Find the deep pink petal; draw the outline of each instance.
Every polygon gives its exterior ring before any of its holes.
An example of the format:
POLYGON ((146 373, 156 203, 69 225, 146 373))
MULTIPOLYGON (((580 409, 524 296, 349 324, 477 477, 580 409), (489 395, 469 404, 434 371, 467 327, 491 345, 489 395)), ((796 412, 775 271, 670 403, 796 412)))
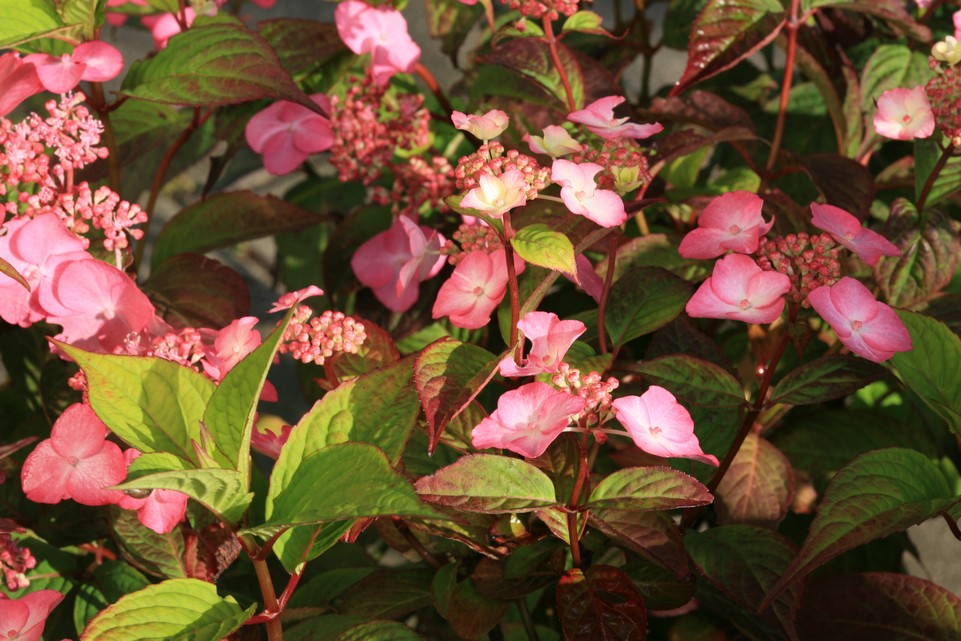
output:
POLYGON ((505 393, 499 398, 497 410, 488 418, 483 420, 472 432, 472 443, 479 449, 494 447, 508 449, 527 457, 532 458, 540 455, 570 423, 570 417, 583 411, 586 403, 584 399, 556 389, 544 383, 534 382, 505 393))
POLYGON ((101 41, 93 41, 83 43, 77 46, 73 53, 74 60, 86 64, 86 68, 81 79, 91 82, 104 82, 114 79, 123 71, 124 62, 121 52, 113 46, 101 41))
POLYGON ((678 248, 679 255, 688 259, 709 259, 717 257, 725 253, 728 249, 723 245, 730 237, 730 233, 721 229, 705 227, 699 227, 692 230, 685 235, 678 248))
POLYGON ((21 483, 23 492, 29 500, 39 503, 54 504, 70 496, 67 488, 67 484, 73 469, 69 462, 55 451, 49 438, 40 443, 27 457, 21 470, 21 483))
POLYGON ((297 169, 307 158, 308 154, 297 148, 293 131, 288 130, 266 139, 263 149, 263 158, 265 170, 274 175, 285 175, 297 169))
POLYGON ((160 489, 154 489, 145 501, 143 506, 137 510, 138 518, 143 525, 156 532, 162 534, 172 531, 185 517, 186 507, 188 496, 176 491, 160 489))
POLYGON ((0 117, 4 116, 15 108, 25 99, 42 91, 44 87, 41 83, 34 64, 20 59, 19 54, 12 52, 0 55, 0 84, 4 89, 0 94, 0 117))
POLYGON ((65 93, 72 90, 79 84, 86 69, 86 65, 73 59, 68 53, 58 57, 47 54, 31 54, 25 59, 35 65, 37 74, 44 89, 53 93, 65 93))
POLYGON ((87 404, 75 403, 67 408, 55 422, 51 431, 51 441, 56 453, 65 458, 84 459, 94 455, 101 451, 107 435, 107 427, 87 404))
POLYGON ((71 498, 80 504, 94 506, 118 503, 123 496, 122 492, 105 488, 121 483, 126 477, 126 466, 122 451, 115 443, 107 441, 100 452, 78 462, 67 484, 67 488, 71 498))

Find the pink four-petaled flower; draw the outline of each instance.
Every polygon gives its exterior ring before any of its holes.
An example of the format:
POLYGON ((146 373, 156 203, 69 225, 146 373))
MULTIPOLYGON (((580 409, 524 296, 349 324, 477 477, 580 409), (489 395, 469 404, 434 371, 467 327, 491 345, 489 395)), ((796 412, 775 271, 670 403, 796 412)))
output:
POLYGON ((570 423, 572 417, 582 412, 586 404, 585 399, 556 389, 545 383, 533 382, 503 394, 499 399, 497 409, 473 429, 472 442, 476 448, 504 448, 530 458, 540 456, 547 448, 570 423))
POLYGON ((669 391, 658 386, 651 386, 643 395, 623 397, 613 400, 613 407, 617 420, 625 427, 637 446, 649 454, 667 458, 687 458, 716 466, 719 460, 713 455, 704 453, 694 432, 694 424, 690 414, 669 391))
POLYGON ((883 362, 898 352, 909 351, 912 347, 911 337, 905 326, 891 307, 876 300, 867 287, 853 278, 843 277, 836 285, 818 287, 807 296, 810 304, 832 327, 842 344, 858 355, 875 362, 883 362))
POLYGON ((63 595, 53 590, 44 589, 29 593, 13 600, 0 594, 0 639, 15 641, 40 641, 46 620, 55 607, 63 600, 63 595))
POLYGON ((785 304, 784 295, 792 288, 789 276, 773 271, 764 271, 750 257, 740 254, 730 254, 715 263, 712 276, 706 279, 688 302, 685 309, 689 316, 696 317, 738 320, 755 324, 771 323, 781 315, 785 304))
POLYGON ((663 130, 663 126, 658 123, 648 124, 629 123, 627 117, 619 118, 614 118, 614 108, 625 101, 624 96, 608 96, 593 102, 584 109, 572 112, 567 117, 570 121, 585 125, 592 132, 608 140, 619 138, 625 138, 644 139, 663 130))
MULTIPOLYGON (((504 249, 499 249, 489 254, 480 250, 474 251, 463 257, 448 280, 440 288, 432 312, 433 319, 449 316, 451 324, 466 329, 478 329, 487 324, 494 310, 504 297, 506 291, 508 278, 504 249)), ((515 255, 515 267, 518 273, 523 269, 524 262, 515 255)))
POLYGON ((874 117, 875 130, 879 135, 896 140, 910 140, 914 138, 926 138, 932 135, 935 125, 935 118, 923 85, 912 89, 898 88, 885 91, 877 100, 877 111, 874 117))
POLYGON ((580 151, 584 148, 562 127, 557 125, 549 125, 543 129, 543 136, 525 134, 523 140, 527 142, 532 152, 546 154, 556 158, 580 151))
POLYGON ((522 331, 525 337, 531 341, 532 345, 527 357, 527 363, 522 367, 518 366, 512 355, 507 357, 498 365, 501 375, 508 377, 530 376, 535 374, 556 372, 569 348, 578 337, 586 331, 586 327, 582 322, 575 320, 560 320, 555 313, 536 311, 527 314, 517 323, 517 327, 522 331))
POLYGON ((827 232, 842 245, 855 253, 866 263, 872 266, 876 264, 881 256, 897 256, 901 254, 899 248, 876 232, 862 226, 856 217, 844 210, 834 206, 825 204, 812 203, 811 208, 813 213, 812 224, 816 227, 827 232))
MULTIPOLYGON (((283 175, 292 172, 312 154, 329 149, 336 140, 329 120, 301 105, 287 101, 278 101, 254 115, 246 125, 245 136, 249 146, 256 152, 263 155, 265 170, 275 175, 283 175)), ((329 114, 331 110, 330 100, 323 94, 315 94, 310 97, 329 114)))
POLYGON ((603 227, 614 227, 626 221, 627 217, 623 201, 614 191, 597 188, 595 177, 604 168, 596 163, 575 163, 562 159, 555 159, 552 166, 552 180, 561 186, 560 197, 571 212, 589 219, 603 227))
POLYGON ((398 72, 410 73, 414 68, 421 55, 420 47, 409 36, 407 22, 398 10, 387 7, 373 7, 359 0, 347 0, 338 4, 335 13, 335 21, 340 38, 352 52, 358 55, 372 53, 372 78, 379 84, 386 84, 393 75, 398 72))
POLYGON ((698 227, 687 234, 682 241, 678 250, 681 256, 692 259, 707 259, 714 258, 728 251, 750 254, 757 250, 760 237, 769 231, 775 220, 765 222, 762 216, 763 200, 755 194, 747 191, 734 191, 714 198, 698 217, 698 227))
POLYGON ((123 60, 121 52, 111 45, 100 41, 92 41, 79 44, 71 54, 64 54, 57 56, 41 53, 28 55, 25 60, 35 65, 37 74, 41 83, 46 90, 55 93, 65 93, 75 88, 81 80, 93 82, 105 82, 114 78, 123 70, 123 60))

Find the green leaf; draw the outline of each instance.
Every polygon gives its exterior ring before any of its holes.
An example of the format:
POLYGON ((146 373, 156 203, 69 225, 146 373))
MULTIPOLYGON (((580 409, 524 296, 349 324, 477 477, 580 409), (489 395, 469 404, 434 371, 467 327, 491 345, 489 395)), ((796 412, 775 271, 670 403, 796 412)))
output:
POLYGON ((891 448, 874 451, 859 457, 840 470, 828 485, 808 534, 799 553, 768 593, 763 608, 796 581, 843 552, 868 542, 903 530, 935 515, 958 501, 941 470, 927 457, 911 449, 891 448))
POLYGON ((213 447, 211 453, 219 462, 239 471, 243 478, 248 478, 250 461, 250 442, 258 402, 269 371, 294 311, 292 307, 263 343, 234 366, 220 382, 210 399, 204 414, 204 424, 210 435, 213 447))
POLYGON ((435 572, 428 568, 413 568, 409 569, 383 569, 370 574, 347 589, 339 598, 338 611, 350 615, 361 615, 369 619, 396 619, 405 617, 417 610, 431 604, 431 581, 435 572))
POLYGON ((109 521, 114 541, 119 545, 126 559, 143 572, 164 578, 187 578, 188 574, 185 565, 185 549, 183 535, 179 527, 166 534, 157 533, 142 524, 134 511, 112 507, 109 521))
MULTIPOLYGON (((925 185, 937 164, 942 152, 935 136, 927 139, 916 139, 914 143, 915 171, 915 199, 919 200, 925 185)), ((926 209, 942 201, 957 191, 961 186, 961 156, 954 156, 948 160, 937 176, 929 190, 925 205, 926 209)))
POLYGON ((67 31, 51 0, 0 0, 0 15, 8 17, 0 22, 0 49, 10 48, 38 38, 48 36, 53 33, 67 31))
POLYGON ((82 350, 57 341, 51 341, 78 363, 85 374, 89 385, 89 401, 92 408, 113 433, 130 445, 144 452, 168 452, 195 463, 200 463, 193 446, 201 442, 200 423, 204 410, 214 390, 214 384, 203 375, 191 369, 161 358, 98 354, 82 350))
POLYGON ((524 460, 489 454, 463 456, 456 462, 439 470, 433 475, 420 478, 415 484, 416 491, 424 500, 465 511, 495 514, 515 512, 525 512, 557 504, 554 486, 550 478, 540 470, 524 460))
POLYGON ((817 584, 816 589, 808 590, 798 617, 799 629, 805 639, 817 639, 821 641, 872 641, 882 639, 886 641, 953 641, 961 637, 961 598, 944 588, 922 578, 900 574, 877 572, 835 577, 817 584))
POLYGON ((707 5, 708 0, 674 0, 668 4, 663 25, 664 34, 662 41, 664 46, 679 50, 686 51, 692 26, 698 15, 707 5))
POLYGON ((457 53, 465 42, 468 33, 483 10, 482 5, 467 5, 457 0, 436 0, 426 4, 427 26, 430 37, 441 41, 441 51, 450 56, 456 67, 457 53))
POLYGON ((618 470, 601 480, 593 490, 584 507, 634 511, 663 510, 684 507, 695 507, 710 504, 713 500, 709 490, 696 480, 688 475, 668 467, 632 467, 618 470))
POLYGON ((77 630, 83 630, 87 624, 97 613, 127 594, 147 587, 151 583, 132 566, 124 562, 108 560, 97 566, 93 573, 92 580, 80 586, 74 605, 74 622, 77 630))
POLYGON ((716 490, 719 523, 743 523, 762 526, 775 526, 786 516, 794 495, 794 481, 792 469, 786 457, 771 443, 755 434, 749 434, 738 451, 730 467, 723 477, 716 490))
MULTIPOLYGON (((521 75, 545 90, 563 104, 566 108, 568 104, 567 94, 561 77, 553 61, 546 41, 537 37, 524 37, 522 38, 511 38, 500 42, 482 61, 502 67, 521 75)), ((584 79, 581 66, 570 49, 558 41, 555 46, 560 60, 570 84, 575 108, 580 109, 584 103, 584 79)))
POLYGON ((429 431, 429 451, 433 452, 446 427, 459 413, 463 411, 484 387, 496 371, 500 358, 475 345, 445 337, 425 347, 417 357, 414 366, 414 379, 419 397, 428 421, 429 431))
POLYGON ((932 73, 927 64, 927 55, 920 52, 913 52, 904 44, 882 44, 876 48, 866 63, 861 73, 861 109, 864 113, 873 115, 876 110, 876 100, 887 90, 903 87, 912 87, 925 84, 932 73))
POLYGON ((287 485, 274 498, 268 497, 268 522, 264 527, 307 524, 379 516, 406 516, 444 519, 442 515, 422 503, 406 479, 391 467, 391 463, 382 451, 368 444, 351 442, 320 449, 304 457, 291 476, 287 485), (320 492, 316 491, 317 486, 324 489, 320 492))
POLYGON ((781 403, 793 405, 801 405, 816 404, 845 396, 884 376, 886 372, 884 368, 870 361, 852 356, 828 355, 804 364, 793 370, 780 381, 773 390, 769 404, 781 403))
POLYGON ((874 268, 875 279, 888 303, 893 306, 908 307, 928 300, 949 285, 957 270, 961 248, 958 222, 935 210, 928 211, 922 227, 912 204, 903 199, 897 199, 892 205, 890 215, 885 225, 885 236, 900 249, 900 256, 881 256, 874 268))
POLYGON ((614 37, 602 27, 602 17, 594 11, 584 10, 575 12, 564 21, 561 32, 579 32, 614 37))
POLYGON ((97 30, 104 22, 106 0, 56 0, 56 8, 64 23, 68 25, 77 25, 81 36, 85 40, 96 40, 97 30))
POLYGON ((334 641, 424 641, 422 637, 402 623, 394 621, 372 621, 368 623, 356 625, 346 630, 335 637, 334 641))
POLYGON ((684 308, 692 293, 690 284, 662 268, 645 267, 632 270, 616 281, 609 296, 605 319, 607 330, 616 347, 620 347, 633 339, 651 332, 665 325, 676 317, 684 308))
POLYGON ((194 27, 171 38, 165 48, 146 61, 135 63, 124 82, 121 95, 167 104, 213 107, 262 99, 287 100, 321 113, 318 105, 299 89, 281 65, 277 56, 263 37, 238 24, 219 22, 194 27))
POLYGON ((688 58, 687 65, 680 79, 671 91, 671 95, 678 95, 695 83, 727 70, 775 39, 780 30, 784 16, 784 9, 777 0, 709 0, 706 6, 697 17, 692 26, 688 42, 688 58))
POLYGON ((617 639, 621 641, 644 641, 647 636, 647 615, 642 594, 627 575, 621 569, 604 565, 593 565, 584 570, 576 568, 569 571, 560 580, 556 594, 558 613, 565 640, 597 640, 617 639))
POLYGON ((790 563, 796 551, 793 545, 777 533, 758 527, 743 525, 728 525, 709 529, 702 533, 690 531, 685 534, 685 543, 698 572, 708 580, 722 595, 720 599, 709 591, 699 590, 699 598, 705 598, 741 629, 753 633, 752 637, 775 640, 793 638, 794 614, 801 591, 800 586, 796 585, 772 604, 772 608, 757 615, 758 606, 767 592, 790 563))
POLYGON ((956 435, 961 435, 961 386, 957 385, 961 377, 961 339, 942 323, 929 317, 909 311, 897 310, 898 315, 911 335, 913 347, 910 351, 897 353, 892 357, 891 362, 906 385, 913 391, 933 410, 945 420, 956 435))
POLYGON ((553 231, 545 224, 533 224, 522 228, 517 231, 515 238, 511 239, 511 244, 519 256, 528 262, 551 270, 560 271, 572 276, 576 274, 575 258, 573 245, 567 236, 559 232, 553 231))
POLYGON ((245 281, 237 272, 216 260, 195 254, 179 254, 169 258, 152 270, 149 278, 141 284, 141 288, 162 315, 165 320, 176 328, 195 327, 222 328, 248 313, 250 306, 250 295, 245 281))
POLYGON ((195 579, 172 579, 124 596, 92 620, 81 636, 81 641, 129 641, 133 639, 144 641, 218 641, 238 629, 256 608, 256 603, 243 611, 233 597, 222 598, 217 595, 216 585, 195 579))
POLYGON ((664 387, 685 403, 706 407, 742 407, 747 403, 740 383, 727 371, 715 364, 696 357, 680 354, 673 354, 629 365, 623 368, 641 375, 650 384, 664 387))
POLYGON ((253 494, 247 491, 246 476, 235 470, 213 469, 196 469, 155 473, 130 480, 116 486, 117 489, 161 489, 174 490, 187 495, 208 508, 222 520, 232 524, 238 523, 243 517, 253 498, 253 494))
POLYGON ((178 253, 203 253, 211 250, 234 245, 240 242, 284 232, 300 230, 322 221, 322 217, 273 196, 261 196, 245 190, 218 194, 183 209, 168 222, 161 231, 154 245, 151 264, 156 268, 168 258, 178 253))

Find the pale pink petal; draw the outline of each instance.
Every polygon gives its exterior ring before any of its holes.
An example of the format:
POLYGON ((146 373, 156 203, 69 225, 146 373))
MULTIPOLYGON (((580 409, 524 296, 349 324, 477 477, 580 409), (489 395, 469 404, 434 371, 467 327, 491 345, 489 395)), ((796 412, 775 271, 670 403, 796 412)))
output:
POLYGON ((113 46, 101 41, 93 41, 83 43, 77 46, 73 53, 74 60, 85 64, 86 68, 81 79, 91 82, 104 82, 114 79, 122 72, 124 64, 121 52, 113 46))
POLYGON ((263 156, 264 168, 273 175, 285 175, 297 169, 307 158, 309 154, 300 150, 295 143, 295 137, 290 133, 286 132, 269 138, 265 143, 262 152, 263 156))
POLYGON ((451 118, 455 128, 467 131, 479 139, 487 141, 497 137, 507 129, 509 123, 509 119, 506 113, 500 110, 494 109, 482 115, 467 115, 458 111, 453 112, 451 118))
POLYGON ((856 217, 840 208, 825 204, 811 203, 813 215, 812 220, 813 225, 829 233, 836 241, 856 254, 868 265, 875 265, 881 256, 897 256, 901 254, 899 248, 876 232, 863 227, 856 217))
POLYGON ((912 89, 897 88, 886 91, 877 98, 877 111, 874 117, 875 130, 880 135, 891 139, 908 140, 915 138, 927 138, 933 134, 935 123, 934 115, 924 87, 919 86, 912 89))
POLYGON ((69 54, 64 54, 60 56, 54 56, 47 54, 31 54, 25 58, 26 61, 35 65, 37 74, 44 89, 52 93, 65 93, 73 89, 79 84, 86 69, 86 65, 77 61, 69 54))
POLYGON ((790 290, 791 284, 789 277, 778 272, 764 271, 750 258, 741 254, 730 254, 715 264, 714 272, 699 288, 688 302, 685 308, 689 316, 737 320, 755 324, 764 324, 772 322, 780 316, 786 303, 782 296, 790 290))
POLYGON ((626 100, 621 96, 609 96, 600 99, 583 109, 568 114, 568 120, 583 124, 592 132, 608 140, 624 137, 640 139, 646 138, 661 131, 663 127, 659 123, 640 125, 628 122, 628 118, 614 118, 614 108, 626 100))
POLYGON ((613 400, 613 407, 617 419, 627 430, 638 447, 654 456, 688 458, 712 465, 717 466, 719 461, 712 455, 703 452, 695 435, 693 421, 688 411, 678 403, 675 397, 666 389, 652 385, 642 396, 629 396, 613 400))
POLYGON ((315 285, 311 285, 307 287, 293 292, 288 292, 282 295, 267 312, 272 313, 289 309, 295 305, 310 297, 323 295, 324 291, 315 285))
POLYGON ((451 276, 440 288, 432 312, 433 319, 449 316, 452 325, 466 329, 477 329, 487 324, 494 310, 503 298, 507 285, 507 274, 504 251, 500 249, 489 255, 482 251, 471 252, 459 262, 451 276))
POLYGON ((107 434, 107 427, 89 406, 81 403, 75 403, 67 408, 55 422, 51 430, 51 443, 58 455, 65 458, 83 459, 94 455, 101 450, 107 434))
POLYGON ((543 136, 524 135, 523 140, 527 142, 532 152, 546 154, 556 158, 580 151, 584 148, 562 127, 555 125, 549 125, 543 131, 543 136))
POLYGON ((583 290, 597 302, 599 302, 604 286, 604 282, 596 272, 589 259, 584 254, 577 254, 575 261, 577 269, 576 278, 576 284, 580 286, 583 290))
POLYGON ((596 189, 591 197, 580 199, 580 203, 587 212, 583 215, 592 221, 605 228, 613 227, 623 224, 628 218, 622 198, 615 191, 600 189, 596 189))

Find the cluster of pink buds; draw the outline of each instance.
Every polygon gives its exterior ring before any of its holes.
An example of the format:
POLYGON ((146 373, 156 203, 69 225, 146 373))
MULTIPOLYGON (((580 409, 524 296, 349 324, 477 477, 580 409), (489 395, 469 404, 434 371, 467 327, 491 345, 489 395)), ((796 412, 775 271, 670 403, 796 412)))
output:
POLYGON ((522 16, 538 19, 545 17, 549 20, 554 20, 558 19, 560 15, 570 16, 578 11, 578 0, 501 0, 502 4, 509 6, 512 10, 518 10, 522 16))
POLYGON ((550 185, 550 169, 542 166, 532 157, 513 149, 507 150, 499 142, 488 142, 480 147, 477 151, 461 158, 454 172, 457 189, 465 191, 480 186, 479 177, 484 174, 500 176, 512 170, 519 171, 528 187, 525 195, 528 201, 536 198, 539 192, 550 185))
POLYGON ((201 332, 193 328, 185 328, 179 331, 172 331, 160 336, 152 337, 149 347, 144 355, 154 356, 178 363, 185 366, 199 369, 199 363, 206 353, 206 349, 201 332))
POLYGON ((362 323, 338 311, 325 311, 319 316, 313 317, 313 311, 309 306, 301 305, 294 314, 284 334, 283 340, 278 353, 289 353, 296 359, 304 363, 313 362, 322 366, 326 359, 339 352, 356 353, 366 339, 366 332, 362 323))
POLYGON ((945 67, 927 83, 925 90, 937 125, 948 139, 961 141, 961 65, 954 64, 945 67))
POLYGON ((0 564, 8 590, 13 591, 28 587, 31 582, 26 578, 25 573, 36 566, 37 561, 29 549, 19 546, 12 538, 9 533, 0 532, 0 564))
POLYGON ((502 248, 502 244, 494 229, 485 225, 462 223, 452 235, 454 241, 459 244, 460 248, 451 241, 447 241, 442 249, 441 253, 448 256, 448 262, 452 265, 457 265, 462 258, 474 251, 482 251, 488 254, 502 248))
POLYGON ((383 205, 391 205, 393 214, 416 217, 425 205, 431 209, 447 210, 447 206, 444 202, 445 198, 455 193, 454 178, 454 171, 448 160, 442 156, 434 156, 430 161, 420 157, 413 157, 406 163, 393 165, 394 177, 391 190, 378 186, 373 189, 372 202, 383 205))
MULTIPOLYGON (((103 245, 107 251, 123 250, 129 246, 128 235, 138 241, 143 235, 143 231, 132 227, 146 222, 147 214, 137 205, 121 199, 119 195, 107 186, 102 186, 94 192, 88 183, 82 182, 77 187, 74 193, 62 193, 55 204, 48 209, 61 214, 71 231, 77 234, 82 234, 89 231, 90 224, 104 233, 103 245)), ((49 208, 38 208, 38 213, 49 208)))
POLYGON ((649 182, 651 178, 648 169, 649 165, 647 157, 643 155, 641 146, 633 139, 625 138, 618 138, 604 141, 600 149, 586 148, 581 152, 574 154, 570 159, 576 163, 595 163, 604 169, 595 177, 598 189, 612 190, 623 195, 649 182))
MULTIPOLYGON (((557 371, 552 378, 553 384, 559 388, 566 389, 572 394, 584 399, 586 403, 582 415, 585 426, 590 427, 598 426, 606 420, 610 413, 613 401, 612 393, 619 385, 619 381, 615 377, 610 377, 605 380, 598 372, 594 371, 584 375, 576 368, 572 368, 566 363, 561 363, 557 371)), ((602 432, 598 432, 594 435, 600 441, 607 437, 602 432)))
POLYGON ((85 99, 84 93, 64 94, 59 103, 55 100, 48 101, 45 106, 50 115, 45 119, 36 114, 32 114, 18 126, 27 140, 39 142, 52 149, 63 170, 77 170, 100 159, 106 158, 108 154, 107 148, 97 148, 103 128, 102 123, 91 115, 89 111, 82 103, 85 99))
POLYGON ((808 294, 819 287, 835 285, 841 277, 841 267, 838 257, 839 247, 829 234, 809 234, 802 232, 772 239, 760 239, 758 263, 763 270, 779 272, 788 276, 791 281, 791 288, 786 295, 790 301, 809 307, 808 294))

